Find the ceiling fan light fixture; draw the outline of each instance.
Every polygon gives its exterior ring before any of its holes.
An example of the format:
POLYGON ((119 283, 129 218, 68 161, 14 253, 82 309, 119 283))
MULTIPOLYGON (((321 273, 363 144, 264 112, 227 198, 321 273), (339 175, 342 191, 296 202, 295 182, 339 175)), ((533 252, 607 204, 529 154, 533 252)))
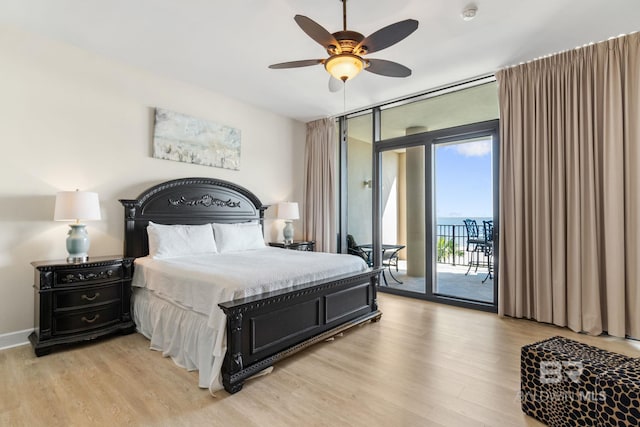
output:
POLYGON ((361 72, 365 67, 365 61, 360 57, 356 55, 347 53, 335 55, 326 60, 324 65, 326 70, 335 78, 343 81, 343 82, 353 78, 361 72))

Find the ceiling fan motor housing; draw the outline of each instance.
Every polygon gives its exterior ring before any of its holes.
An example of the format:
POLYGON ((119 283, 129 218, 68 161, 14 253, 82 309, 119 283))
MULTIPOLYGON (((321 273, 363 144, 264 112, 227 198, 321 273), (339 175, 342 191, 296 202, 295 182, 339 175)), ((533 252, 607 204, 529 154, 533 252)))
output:
POLYGON ((327 46, 327 52, 331 55, 342 53, 349 53, 359 55, 366 54, 366 47, 362 46, 358 49, 358 52, 354 52, 354 48, 365 38, 361 33, 355 31, 346 30, 342 31, 339 31, 332 34, 339 44, 339 49, 332 45, 327 46))

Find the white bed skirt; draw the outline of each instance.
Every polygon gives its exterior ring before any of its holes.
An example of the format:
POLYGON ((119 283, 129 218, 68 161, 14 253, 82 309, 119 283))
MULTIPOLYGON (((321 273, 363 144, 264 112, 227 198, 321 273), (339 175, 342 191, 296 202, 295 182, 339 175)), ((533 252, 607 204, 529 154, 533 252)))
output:
POLYGON ((163 356, 170 357, 177 365, 190 371, 199 370, 199 387, 208 388, 212 394, 216 391, 223 389, 221 374, 223 357, 214 357, 215 331, 207 325, 208 316, 186 309, 159 297, 152 292, 141 288, 133 287, 132 302, 132 309, 134 321, 138 331, 150 340, 150 348, 162 352, 163 356))

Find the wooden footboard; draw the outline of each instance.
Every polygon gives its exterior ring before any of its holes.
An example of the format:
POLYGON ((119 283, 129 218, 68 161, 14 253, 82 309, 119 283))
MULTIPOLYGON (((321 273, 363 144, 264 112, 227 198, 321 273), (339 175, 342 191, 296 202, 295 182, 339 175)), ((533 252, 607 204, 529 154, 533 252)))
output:
POLYGON ((230 393, 235 393, 241 390, 245 380, 282 359, 358 324, 371 320, 376 321, 383 315, 377 308, 376 289, 381 269, 371 269, 359 274, 341 276, 296 287, 292 289, 278 291, 219 304, 227 316, 227 352, 223 363, 222 372, 224 388, 230 393))

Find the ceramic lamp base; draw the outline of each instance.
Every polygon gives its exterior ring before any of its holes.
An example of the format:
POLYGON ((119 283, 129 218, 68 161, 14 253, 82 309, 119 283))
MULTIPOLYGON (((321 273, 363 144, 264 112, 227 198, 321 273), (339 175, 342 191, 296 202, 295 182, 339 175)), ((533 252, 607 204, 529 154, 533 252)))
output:
POLYGON ((67 262, 74 263, 84 262, 88 260, 88 252, 90 244, 89 237, 84 224, 71 224, 66 243, 67 252, 68 252, 67 262))
POLYGON ((294 228, 292 224, 292 221, 285 221, 285 227, 283 228, 283 232, 284 242, 287 243, 292 243, 293 241, 294 232, 294 228))

